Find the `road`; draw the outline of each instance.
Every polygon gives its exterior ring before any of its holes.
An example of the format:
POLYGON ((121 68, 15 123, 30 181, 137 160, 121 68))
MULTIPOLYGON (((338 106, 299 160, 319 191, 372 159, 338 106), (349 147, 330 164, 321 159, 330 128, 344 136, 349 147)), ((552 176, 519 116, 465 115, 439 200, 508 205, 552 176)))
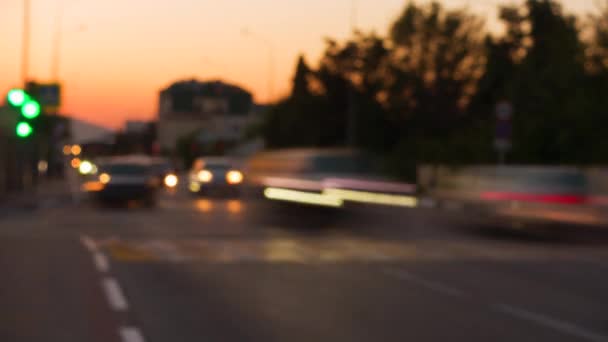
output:
POLYGON ((0 322, 0 341, 123 341, 128 342, 233 341, 608 341, 608 252, 606 243, 555 241, 481 234, 454 224, 446 214, 430 209, 365 208, 345 217, 323 217, 270 208, 263 202, 241 200, 192 198, 182 193, 164 196, 157 208, 98 208, 87 202, 64 202, 0 217, 0 322))

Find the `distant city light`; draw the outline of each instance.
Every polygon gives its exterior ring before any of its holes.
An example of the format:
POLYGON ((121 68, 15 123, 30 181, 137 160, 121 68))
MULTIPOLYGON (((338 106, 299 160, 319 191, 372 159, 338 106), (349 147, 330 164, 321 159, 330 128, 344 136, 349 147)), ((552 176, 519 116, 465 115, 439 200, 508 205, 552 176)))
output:
POLYGON ((65 145, 63 148, 63 152, 66 156, 71 154, 71 146, 69 145, 65 145))
POLYGON ((40 160, 38 163, 38 169, 39 173, 43 174, 47 172, 48 168, 48 162, 44 160, 40 160))
POLYGON ((74 158, 71 160, 71 164, 72 168, 76 169, 80 167, 81 161, 79 158, 74 158))
POLYGON ((99 177, 99 181, 103 184, 107 184, 109 183, 111 179, 110 175, 106 173, 102 173, 99 177))
POLYGON ((81 154, 82 150, 81 146, 77 145, 73 145, 71 148, 71 153, 75 156, 77 156, 81 154))

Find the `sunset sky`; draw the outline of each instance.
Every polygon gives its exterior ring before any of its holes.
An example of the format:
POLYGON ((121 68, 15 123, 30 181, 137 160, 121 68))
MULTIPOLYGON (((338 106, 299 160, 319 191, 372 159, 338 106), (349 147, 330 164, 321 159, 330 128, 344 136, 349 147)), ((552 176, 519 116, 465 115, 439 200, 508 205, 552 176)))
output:
MULTIPOLYGON (((203 80, 220 78, 238 84, 251 91, 259 102, 268 101, 268 47, 260 39, 267 39, 274 48, 274 98, 280 97, 288 91, 297 55, 303 52, 312 64, 323 51, 323 37, 346 38, 350 31, 352 1, 357 3, 356 23, 359 29, 384 34, 406 4, 406 0, 125 0, 31 0, 32 16, 30 77, 39 81, 49 81, 51 76, 51 61, 56 8, 60 2, 64 3, 62 35, 60 78, 64 87, 63 113, 110 127, 121 127, 125 119, 152 119, 156 116, 158 91, 176 80, 194 78, 203 80), (252 33, 251 37, 241 34, 244 27, 252 33)), ((0 0, 0 89, 3 93, 11 87, 20 85, 20 71, 23 0, 0 0)), ((514 1, 470 0, 444 0, 447 6, 468 6, 473 10, 488 17, 488 25, 496 29, 496 5, 514 1)), ((593 12, 596 0, 564 0, 565 7, 578 13, 593 12)))

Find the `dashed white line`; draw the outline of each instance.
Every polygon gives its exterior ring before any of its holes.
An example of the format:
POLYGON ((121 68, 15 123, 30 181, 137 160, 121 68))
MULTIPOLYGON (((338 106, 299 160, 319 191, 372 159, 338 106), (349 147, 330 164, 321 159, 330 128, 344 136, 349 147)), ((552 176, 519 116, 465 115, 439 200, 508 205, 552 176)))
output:
POLYGON ((403 270, 389 269, 385 269, 384 273, 395 277, 404 280, 417 284, 434 291, 447 295, 457 297, 462 296, 465 294, 460 290, 433 280, 426 279, 403 270))
POLYGON ((508 305, 503 304, 494 305, 494 309, 511 316, 549 328, 561 333, 566 334, 589 341, 596 342, 604 342, 608 341, 608 336, 602 335, 571 323, 566 322, 539 314, 535 313, 508 305))
POLYGON ((120 335, 123 342, 145 342, 145 340, 139 329, 132 327, 124 327, 120 329, 120 335))
POLYGON ((98 271, 102 273, 106 273, 109 272, 109 268, 110 268, 109 262, 106 256, 100 252, 97 252, 93 254, 93 259, 96 267, 98 271))
POLYGON ((81 236, 80 239, 81 242, 89 252, 94 253, 98 251, 98 248, 96 243, 90 238, 86 236, 81 236))
POLYGON ((117 281, 111 278, 105 278, 102 282, 102 286, 111 307, 113 309, 117 311, 126 311, 128 308, 128 304, 126 299, 117 281))
MULTIPOLYGON (((113 310, 122 312, 127 311, 129 306, 121 288, 116 280, 112 278, 104 278, 102 281, 102 288, 104 291, 110 306, 113 310)), ((86 236, 81 236, 80 241, 92 255, 95 266, 100 273, 104 274, 109 272, 110 266, 108 259, 99 249, 96 242, 92 239, 86 236)), ((134 327, 123 327, 119 329, 119 334, 123 342, 146 342, 140 330, 134 327)))

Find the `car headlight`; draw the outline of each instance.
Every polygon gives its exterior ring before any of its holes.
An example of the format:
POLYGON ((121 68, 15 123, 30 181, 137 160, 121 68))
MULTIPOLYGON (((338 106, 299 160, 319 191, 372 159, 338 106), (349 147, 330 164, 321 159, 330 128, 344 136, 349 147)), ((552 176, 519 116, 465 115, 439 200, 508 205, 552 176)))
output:
POLYGON ((226 175, 226 181, 230 184, 238 184, 242 182, 244 177, 243 178, 243 174, 240 171, 232 170, 233 171, 229 171, 226 175))
POLYGON ((213 174, 210 171, 206 170, 202 170, 198 172, 197 177, 200 182, 206 183, 211 182, 213 178, 213 174))
POLYGON ((169 175, 165 176, 164 181, 165 186, 170 187, 172 188, 177 186, 179 181, 177 176, 173 174, 167 174, 169 175))

